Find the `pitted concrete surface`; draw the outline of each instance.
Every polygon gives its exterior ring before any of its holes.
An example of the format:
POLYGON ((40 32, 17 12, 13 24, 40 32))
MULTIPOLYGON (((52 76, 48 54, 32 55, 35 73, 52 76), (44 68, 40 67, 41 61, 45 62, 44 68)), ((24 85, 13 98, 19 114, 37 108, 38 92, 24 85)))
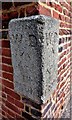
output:
POLYGON ((57 67, 58 59, 58 44, 59 40, 58 36, 59 32, 59 21, 53 18, 42 15, 36 15, 38 16, 34 16, 22 18, 11 20, 10 24, 9 25, 9 34, 11 46, 12 60, 13 67, 14 73, 14 88, 16 92, 29 98, 39 103, 44 102, 42 103, 46 102, 51 93, 53 92, 56 87, 57 83, 57 77, 58 65, 57 67))

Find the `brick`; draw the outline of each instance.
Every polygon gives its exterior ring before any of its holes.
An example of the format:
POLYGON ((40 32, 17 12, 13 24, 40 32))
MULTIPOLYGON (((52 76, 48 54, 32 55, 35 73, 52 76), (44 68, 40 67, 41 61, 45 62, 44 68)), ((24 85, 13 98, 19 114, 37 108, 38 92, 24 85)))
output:
POLYGON ((7 97, 6 93, 2 92, 2 96, 3 98, 7 98, 7 97))
POLYGON ((9 40, 2 40, 2 47, 5 48, 10 48, 10 44, 9 40))
POLYGON ((63 66, 63 70, 65 67, 65 63, 63 66))
POLYGON ((27 112, 31 111, 29 109, 29 106, 25 105, 25 111, 27 112))
POLYGON ((37 117, 41 117, 41 112, 40 112, 35 109, 32 109, 31 107, 31 114, 37 117))
POLYGON ((7 65, 12 65, 12 59, 8 57, 2 56, 2 63, 9 64, 7 65))
POLYGON ((13 120, 15 119, 7 113, 6 114, 8 120, 14 119, 13 120))
POLYGON ((59 32, 60 35, 64 35, 71 34, 71 31, 70 30, 60 29, 59 32))
POLYGON ((59 14, 59 19, 63 21, 65 21, 65 19, 64 15, 59 14))
POLYGON ((52 7, 55 8, 55 3, 53 2, 47 2, 47 5, 52 7))
POLYGON ((4 76, 2 77, 11 81, 13 81, 13 74, 8 73, 4 72, 1 74, 4 76))
POLYGON ((2 105, 2 110, 6 112, 8 112, 8 111, 7 107, 3 104, 2 105))
POLYGON ((22 99, 23 103, 27 104, 29 107, 30 105, 37 109, 41 110, 41 105, 36 103, 35 102, 30 100, 30 99, 23 97, 22 99))
POLYGON ((62 7, 60 5, 56 4, 55 5, 55 9, 59 11, 61 14, 62 12, 62 7))
POLYGON ((2 120, 7 120, 7 117, 3 116, 2 115, 2 120))
POLYGON ((30 16, 36 14, 34 15, 38 14, 38 10, 37 10, 36 6, 32 5, 34 6, 30 6, 26 7, 26 12, 27 16, 30 16))
POLYGON ((53 10, 53 17, 57 19, 59 19, 59 14, 57 12, 53 10))
POLYGON ((9 19, 18 18, 18 12, 16 11, 10 11, 12 12, 8 13, 9 17, 9 19))
POLYGON ((66 77, 69 71, 68 69, 66 73, 64 73, 64 77, 66 77))
POLYGON ((67 15, 68 17, 68 10, 64 9, 63 10, 64 15, 67 15))
POLYGON ((55 107, 55 103, 51 108, 51 111, 53 111, 55 107))
POLYGON ((12 6, 12 2, 8 2, 8 5, 7 2, 2 2, 2 8, 3 10, 7 10, 11 8, 12 6))
POLYGON ((61 105, 64 101, 62 98, 60 101, 61 105))
POLYGON ((13 73, 13 67, 5 64, 2 64, 2 70, 10 73, 13 73))
POLYGON ((2 85, 2 92, 5 92, 5 86, 2 85))
POLYGON ((7 101, 6 102, 6 106, 10 109, 14 111, 19 114, 21 114, 20 110, 14 105, 7 101))
POLYGON ((38 120, 40 118, 36 119, 34 118, 29 114, 25 112, 22 112, 22 116, 29 120, 38 120))
POLYGON ((70 0, 66 2, 69 4, 70 6, 71 4, 70 0))
POLYGON ((71 35, 69 38, 68 36, 68 41, 72 40, 71 39, 71 35))
POLYGON ((66 57, 62 56, 64 57, 61 61, 60 63, 59 61, 58 67, 59 67, 66 61, 66 57))
POLYGON ((68 69, 67 73, 70 69, 70 66, 69 64, 66 70, 68 69))
POLYGON ((69 9, 68 3, 67 5, 65 2, 60 2, 61 5, 68 9, 69 9))
POLYGON ((64 47, 64 49, 67 49, 67 44, 65 44, 64 47))
POLYGON ((11 57, 11 50, 6 48, 3 48, 2 51, 2 55, 7 57, 11 57))
POLYGON ((5 92, 12 97, 13 97, 18 100, 20 100, 20 96, 12 90, 5 87, 5 92))
POLYGON ((65 82, 62 82, 60 85, 60 89, 64 86, 65 82))
POLYGON ((64 31, 60 29, 59 31, 59 35, 64 35, 63 32, 64 31))
POLYGON ((72 11, 72 6, 70 5, 68 5, 68 9, 71 13, 72 11))
MULTIPOLYGON (((68 54, 70 50, 68 48, 67 50, 67 54, 68 54)), ((67 58, 70 58, 70 54, 69 57, 67 58)))
POLYGON ((58 71, 58 75, 62 70, 63 68, 61 66, 59 70, 58 71))
POLYGON ((6 99, 2 98, 2 102, 5 106, 6 102, 6 99))
POLYGON ((2 20, 9 20, 9 16, 8 13, 3 13, 2 16, 2 20))
POLYGON ((65 70, 63 69, 60 73, 61 77, 63 73, 64 75, 65 70))
POLYGON ((69 28, 71 28, 71 25, 61 22, 60 23, 60 27, 69 28))
POLYGON ((4 29, 8 29, 9 20, 2 20, 2 27, 0 28, 4 29))
POLYGON ((43 111, 43 116, 47 113, 49 109, 52 105, 52 102, 50 102, 45 108, 44 113, 43 111))
POLYGON ((7 39, 8 37, 8 31, 4 31, 0 32, 0 39, 3 38, 3 39, 7 39))
POLYGON ((71 19, 67 17, 65 17, 65 21, 68 23, 72 22, 71 21, 71 19))
POLYGON ((14 89, 14 87, 13 83, 6 80, 2 79, 2 84, 9 88, 14 89))
POLYGON ((68 24, 68 28, 72 28, 72 25, 70 24, 68 24))
POLYGON ((65 93, 63 92, 62 92, 59 97, 59 101, 60 100, 64 97, 65 97, 65 93))
POLYGON ((10 103, 15 104, 15 99, 14 99, 12 95, 12 97, 9 95, 7 95, 7 99, 10 103))
POLYGON ((24 107, 24 105, 21 101, 15 100, 15 105, 18 107, 23 109, 24 107))
POLYGON ((47 8, 43 7, 40 5, 39 6, 39 14, 42 14, 47 16, 51 16, 51 10, 47 8))
POLYGON ((17 114, 5 106, 3 104, 3 110, 11 116, 15 118, 16 115, 17 114))
POLYGON ((16 120, 25 120, 27 119, 17 114, 16 115, 16 120))
POLYGON ((56 111, 59 105, 59 103, 55 106, 54 111, 55 112, 56 111))
POLYGON ((65 24, 62 22, 60 22, 60 27, 65 27, 65 24))
POLYGON ((70 11, 69 15, 71 19, 72 17, 72 13, 70 11))
POLYGON ((25 8, 21 8, 20 11, 20 17, 24 17, 25 15, 25 8))
POLYGON ((5 111, 2 110, 2 115, 6 116, 4 115, 6 115, 5 111))

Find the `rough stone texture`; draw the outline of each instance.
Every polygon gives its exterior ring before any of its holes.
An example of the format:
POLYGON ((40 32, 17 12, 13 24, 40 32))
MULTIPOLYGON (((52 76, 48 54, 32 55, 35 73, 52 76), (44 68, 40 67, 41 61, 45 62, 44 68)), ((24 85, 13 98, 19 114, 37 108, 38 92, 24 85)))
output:
POLYGON ((36 15, 38 16, 34 16, 22 18, 11 20, 9 24, 9 34, 11 46, 12 60, 13 67, 14 71, 14 88, 17 93, 21 93, 20 94, 32 99, 34 101, 38 103, 46 102, 46 101, 50 95, 56 87, 57 81, 57 73, 58 51, 58 44, 59 22, 53 18, 42 15, 36 15))

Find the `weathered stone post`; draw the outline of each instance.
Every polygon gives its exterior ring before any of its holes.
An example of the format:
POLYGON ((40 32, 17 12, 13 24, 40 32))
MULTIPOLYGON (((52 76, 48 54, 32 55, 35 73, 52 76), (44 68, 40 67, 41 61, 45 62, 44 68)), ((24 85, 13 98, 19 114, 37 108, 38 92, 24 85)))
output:
POLYGON ((22 18, 11 20, 10 24, 9 25, 9 34, 11 46, 12 61, 14 73, 14 88, 16 92, 28 98, 29 98, 35 102, 40 104, 45 103, 53 92, 56 87, 57 83, 57 73, 58 69, 57 65, 58 59, 58 42, 59 22, 53 18, 42 15, 36 15, 38 16, 34 16, 22 18))

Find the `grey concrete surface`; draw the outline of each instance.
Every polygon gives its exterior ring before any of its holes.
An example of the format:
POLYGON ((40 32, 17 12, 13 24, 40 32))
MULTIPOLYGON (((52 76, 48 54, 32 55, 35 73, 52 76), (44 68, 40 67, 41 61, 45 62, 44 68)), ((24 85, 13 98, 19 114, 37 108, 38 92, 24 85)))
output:
POLYGON ((59 40, 58 36, 59 32, 59 23, 56 19, 42 15, 36 15, 38 16, 34 16, 22 18, 11 20, 9 24, 9 35, 11 48, 12 60, 13 67, 14 73, 14 88, 16 92, 29 98, 39 103, 43 102, 43 103, 47 101, 48 98, 53 91, 56 87, 57 83, 57 77, 58 65, 57 67, 58 59, 58 44, 59 40))

